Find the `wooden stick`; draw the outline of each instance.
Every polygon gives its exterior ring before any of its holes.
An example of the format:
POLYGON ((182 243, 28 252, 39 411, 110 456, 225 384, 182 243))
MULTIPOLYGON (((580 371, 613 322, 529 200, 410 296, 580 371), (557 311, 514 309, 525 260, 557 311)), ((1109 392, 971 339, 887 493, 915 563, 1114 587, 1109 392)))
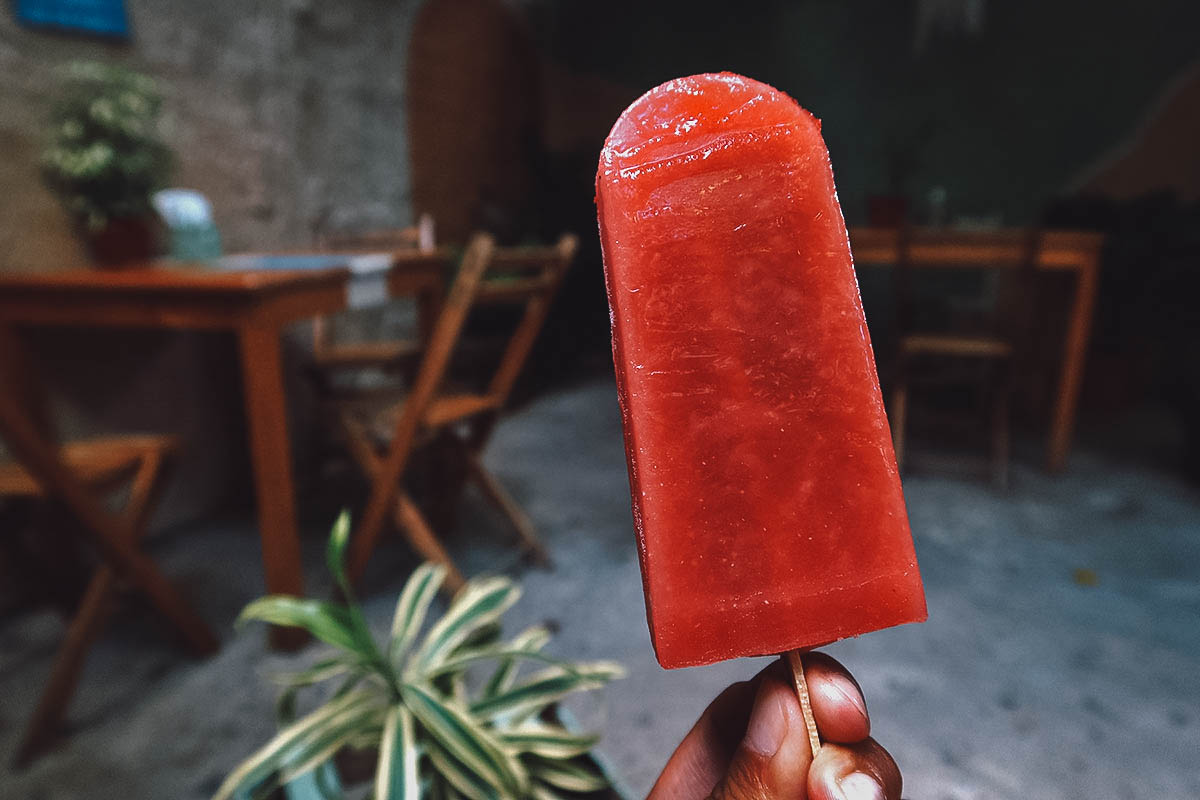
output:
POLYGON ((811 751, 814 759, 821 746, 821 741, 813 713, 800 650, 794 650, 787 653, 786 658, 790 667, 808 735, 811 751))

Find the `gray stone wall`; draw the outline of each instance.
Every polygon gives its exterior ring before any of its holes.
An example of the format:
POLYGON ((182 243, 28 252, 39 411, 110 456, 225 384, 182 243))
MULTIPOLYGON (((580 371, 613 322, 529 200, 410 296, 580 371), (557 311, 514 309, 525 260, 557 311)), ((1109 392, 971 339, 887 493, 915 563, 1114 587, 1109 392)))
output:
MULTIPOLYGON (((270 0, 265 2, 158 0, 126 0, 133 34, 127 43, 114 44, 88 37, 41 32, 18 26, 8 4, 0 12, 0 269, 54 270, 86 262, 86 257, 55 197, 42 186, 37 167, 42 122, 55 93, 58 67, 78 58, 120 62, 158 78, 165 96, 163 129, 178 158, 174 185, 196 189, 209 196, 227 251, 308 247, 317 222, 344 228, 409 224, 408 160, 404 108, 406 44, 418 2, 399 0, 270 0)), ((32 333, 24 338, 53 393, 57 421, 65 436, 156 429, 183 434, 186 447, 159 515, 159 525, 189 520, 250 493, 236 353, 231 337, 196 333, 55 330, 32 333)), ((314 424, 306 409, 306 385, 290 370, 297 460, 303 462, 314 424)), ((303 348, 304 330, 298 329, 287 338, 289 355, 303 348)))
POLYGON ((130 0, 127 4, 133 35, 128 43, 113 44, 82 36, 44 33, 19 26, 8 7, 0 16, 0 268, 55 268, 82 257, 54 200, 40 184, 35 164, 42 120, 55 91, 57 67, 73 59, 105 59, 123 63, 157 77, 165 94, 164 131, 178 158, 174 184, 200 190, 210 198, 228 250, 306 246, 311 241, 313 226, 322 220, 337 227, 407 224, 410 214, 404 99, 405 51, 416 3, 399 0, 349 0, 335 3, 298 0, 246 3, 234 0, 194 3, 177 0, 130 0))

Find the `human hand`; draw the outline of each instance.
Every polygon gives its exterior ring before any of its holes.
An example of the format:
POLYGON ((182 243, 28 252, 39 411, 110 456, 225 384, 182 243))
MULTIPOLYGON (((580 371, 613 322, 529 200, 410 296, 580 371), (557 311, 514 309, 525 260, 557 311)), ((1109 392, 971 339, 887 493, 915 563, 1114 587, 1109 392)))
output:
POLYGON ((674 752, 646 800, 900 800, 902 779, 892 756, 870 737, 870 722, 860 688, 845 668, 835 660, 821 653, 805 654, 804 664, 813 713, 823 744, 813 760, 801 708, 784 661, 774 662, 749 681, 732 684, 712 702, 674 752))

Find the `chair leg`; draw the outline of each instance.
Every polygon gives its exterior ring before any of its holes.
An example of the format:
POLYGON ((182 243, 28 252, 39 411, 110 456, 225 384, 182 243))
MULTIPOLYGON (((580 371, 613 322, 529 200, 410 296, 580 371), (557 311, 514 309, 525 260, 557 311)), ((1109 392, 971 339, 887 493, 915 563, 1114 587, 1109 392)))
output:
POLYGON ((998 490, 1007 491, 1009 483, 1010 441, 1010 413, 1009 404, 1010 390, 1005 377, 994 396, 992 414, 992 481, 998 490))
MULTIPOLYGON (((165 485, 164 454, 156 452, 145 457, 134 478, 122 517, 126 529, 131 532, 131 542, 136 546, 144 538, 151 514, 165 485)), ((218 644, 210 629, 206 626, 199 628, 191 625, 184 627, 176 626, 171 629, 194 657, 202 658, 215 652, 218 644)))
POLYGON ((898 469, 903 469, 905 454, 905 430, 907 413, 908 393, 907 382, 899 381, 893 390, 891 407, 892 417, 892 431, 894 450, 898 469))
POLYGON ((47 492, 60 498, 81 524, 81 531, 115 570, 144 594, 154 607, 177 627, 198 653, 214 653, 218 647, 218 640, 207 625, 190 607, 151 560, 125 539, 125 526, 107 512, 58 460, 52 449, 45 444, 21 413, 6 402, 4 394, 0 392, 0 430, 13 453, 45 488, 47 492))
POLYGON ((457 568, 432 529, 406 492, 398 491, 394 510, 396 526, 402 530, 415 550, 428 560, 444 565, 447 569, 447 576, 444 586, 449 592, 454 593, 461 589, 465 582, 461 573, 457 568))
MULTIPOLYGON (((102 631, 111 613, 117 581, 114 571, 103 562, 90 580, 57 654, 48 679, 14 760, 15 766, 23 766, 43 751, 51 743, 77 687, 87 653, 102 631)), ((135 545, 143 538, 150 513, 162 485, 163 454, 153 452, 144 458, 134 477, 121 519, 130 544, 135 545)), ((185 641, 198 656, 207 653, 207 644, 203 639, 184 635, 185 641)))
POLYGON ((79 608, 58 651, 48 680, 36 708, 27 725, 25 734, 14 759, 14 766, 18 767, 26 765, 50 745, 75 691, 88 650, 98 637, 109 617, 116 583, 114 572, 106 566, 101 566, 90 583, 79 608))
POLYGON ((349 547, 347 571, 352 584, 360 580, 384 527, 387 506, 393 502, 391 492, 403 471, 403 463, 391 473, 396 477, 382 478, 381 474, 387 467, 375 452, 365 428, 348 414, 343 414, 341 418, 342 429, 347 441, 349 451, 372 486, 370 497, 363 521, 356 526, 349 547))
POLYGON ((489 501, 506 516, 515 529, 527 553, 538 563, 544 566, 550 566, 550 559, 544 546, 537 536, 532 522, 516 502, 496 479, 482 464, 477 454, 470 454, 467 458, 468 474, 489 501))

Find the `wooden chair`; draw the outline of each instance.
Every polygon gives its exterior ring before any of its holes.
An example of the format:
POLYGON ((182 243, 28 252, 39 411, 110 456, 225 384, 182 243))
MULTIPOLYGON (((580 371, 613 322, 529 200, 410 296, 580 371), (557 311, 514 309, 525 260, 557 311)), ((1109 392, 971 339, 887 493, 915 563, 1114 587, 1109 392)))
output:
POLYGON ((449 567, 447 588, 453 591, 464 581, 424 516, 401 484, 414 447, 437 438, 445 439, 463 461, 467 478, 480 489, 484 497, 509 519, 528 553, 545 561, 546 555, 529 519, 482 462, 481 453, 545 319, 555 293, 578 248, 578 239, 565 234, 554 247, 498 249, 489 235, 477 234, 470 242, 422 360, 414 383, 404 399, 369 416, 348 408, 341 416, 342 427, 355 459, 372 482, 370 499, 350 545, 349 568, 354 579, 361 575, 389 514, 420 554, 449 567), (487 303, 506 303, 524 307, 520 320, 504 346, 499 365, 481 392, 455 392, 444 389, 447 370, 471 308, 487 303))
POLYGON ((149 557, 138 547, 162 482, 163 469, 178 443, 170 436, 116 436, 73 442, 60 446, 52 445, 44 395, 15 340, 0 328, 0 437, 18 460, 0 463, 0 499, 61 503, 74 523, 72 531, 78 531, 97 551, 101 559, 86 588, 15 757, 17 765, 27 763, 51 743, 77 685, 86 654, 106 624, 120 579, 142 592, 172 626, 195 656, 204 656, 217 651, 217 638, 176 592, 149 557), (127 486, 125 503, 119 515, 110 512, 102 501, 105 495, 127 486))
POLYGON ((984 324, 973 330, 955 332, 914 330, 913 274, 920 265, 913 262, 912 251, 921 245, 924 236, 937 237, 937 231, 923 231, 906 226, 899 231, 899 250, 895 274, 895 301, 898 338, 890 406, 892 430, 897 463, 903 468, 906 455, 906 433, 910 388, 914 383, 939 384, 961 384, 971 380, 970 372, 990 372, 987 388, 991 395, 991 474, 994 485, 1004 490, 1008 486, 1010 443, 1010 403, 1019 358, 1026 348, 1036 275, 1035 271, 1041 236, 1038 229, 1030 229, 1020 264, 1003 268, 998 272, 1002 277, 995 305, 984 324))
MULTIPOLYGON (((416 339, 364 341, 339 343, 334 341, 332 320, 321 317, 313 320, 313 370, 322 386, 329 387, 337 375, 348 371, 372 368, 388 373, 409 368, 421 352, 422 343, 416 339)), ((422 214, 416 226, 391 230, 379 230, 357 233, 337 233, 320 236, 318 242, 319 249, 329 252, 390 252, 400 254, 408 252, 433 253, 435 246, 435 230, 433 216, 422 214)))

